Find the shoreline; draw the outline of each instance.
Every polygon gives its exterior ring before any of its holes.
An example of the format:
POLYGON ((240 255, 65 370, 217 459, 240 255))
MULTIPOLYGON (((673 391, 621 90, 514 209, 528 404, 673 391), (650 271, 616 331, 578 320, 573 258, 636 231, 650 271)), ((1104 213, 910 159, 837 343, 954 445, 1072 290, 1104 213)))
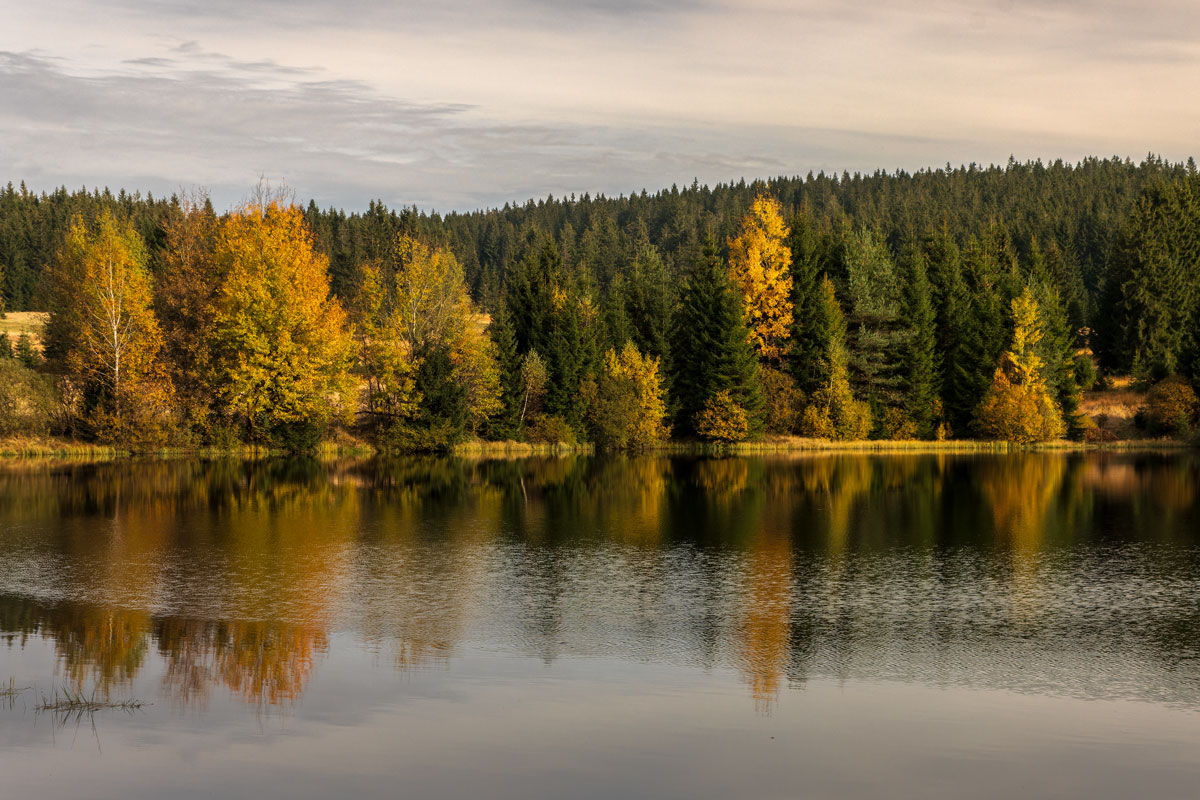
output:
MULTIPOLYGON (((1134 439, 1096 443, 1063 440, 1025 445, 999 441, 959 440, 932 441, 914 440, 873 440, 845 441, 790 437, 769 437, 763 440, 723 445, 691 441, 668 441, 652 447, 628 452, 637 455, 740 455, 744 456, 801 453, 882 454, 994 454, 1044 452, 1132 451, 1185 450, 1196 448, 1198 442, 1172 439, 1134 439)), ((225 458, 244 459, 278 458, 299 455, 282 450, 248 445, 232 448, 163 448, 141 451, 50 437, 24 438, 0 439, 0 461, 40 460, 44 459, 100 462, 147 458, 178 459, 188 458, 209 459, 225 458)), ((427 456, 434 455, 466 459, 511 459, 543 456, 594 455, 599 451, 591 444, 576 445, 499 441, 470 440, 456 445, 451 452, 441 454, 384 452, 365 442, 326 442, 307 455, 317 459, 427 456)))

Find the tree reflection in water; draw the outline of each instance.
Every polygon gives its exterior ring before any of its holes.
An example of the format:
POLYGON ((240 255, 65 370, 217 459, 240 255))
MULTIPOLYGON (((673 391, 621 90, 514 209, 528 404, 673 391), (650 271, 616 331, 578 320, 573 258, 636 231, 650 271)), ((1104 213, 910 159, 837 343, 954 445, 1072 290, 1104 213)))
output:
POLYGON ((1197 570, 1196 495, 1200 473, 1193 455, 1027 453, 1004 456, 895 456, 797 455, 755 458, 575 457, 475 461, 441 458, 341 461, 144 461, 107 464, 7 463, 0 468, 0 623, 10 648, 40 636, 54 645, 62 680, 106 694, 126 690, 153 663, 162 673, 161 693, 180 708, 206 708, 215 689, 258 707, 287 706, 301 697, 340 630, 403 670, 450 666, 463 642, 480 641, 552 663, 563 657, 600 656, 736 668, 760 712, 771 713, 787 685, 801 686, 812 675, 971 682, 1064 693, 1153 694, 1200 707, 1200 668, 1180 655, 1198 639, 1200 616, 1182 591, 1197 570), (1147 674, 1104 681, 1106 672, 1135 653, 1147 674), (1174 600, 1154 605, 1139 601, 1151 591, 1174 600))

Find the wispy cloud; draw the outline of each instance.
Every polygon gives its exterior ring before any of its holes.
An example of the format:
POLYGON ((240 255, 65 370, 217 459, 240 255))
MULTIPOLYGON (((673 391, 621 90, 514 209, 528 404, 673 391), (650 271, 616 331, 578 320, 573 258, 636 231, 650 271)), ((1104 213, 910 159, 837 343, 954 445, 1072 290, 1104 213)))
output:
POLYGON ((897 0, 871 5, 825 0, 798 3, 781 0, 473 0, 466 2, 267 0, 211 0, 205 4, 168 0, 48 0, 9 13, 0 40, 0 178, 27 179, 35 186, 101 184, 167 191, 192 183, 208 185, 219 201, 237 200, 259 172, 289 180, 300 196, 357 208, 373 197, 431 208, 468 208, 569 192, 625 192, 683 183, 826 170, 916 167, 954 162, 1155 151, 1181 158, 1200 140, 1200 108, 1189 102, 1200 63, 1200 5, 1176 0, 897 0))

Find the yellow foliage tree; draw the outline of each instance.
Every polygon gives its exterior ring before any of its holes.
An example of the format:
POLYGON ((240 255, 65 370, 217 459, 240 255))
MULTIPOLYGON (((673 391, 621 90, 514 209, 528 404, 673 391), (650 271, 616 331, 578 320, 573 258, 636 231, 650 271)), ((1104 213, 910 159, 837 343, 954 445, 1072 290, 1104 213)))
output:
POLYGON ((758 196, 743 219, 740 235, 728 241, 730 278, 740 290, 744 299, 744 314, 756 349, 762 358, 777 360, 782 357, 782 343, 789 337, 793 320, 791 263, 792 253, 785 243, 790 231, 783 221, 780 204, 775 199, 758 196))
POLYGON ((464 327, 458 339, 450 349, 455 378, 466 390, 466 425, 473 434, 487 421, 503 408, 501 374, 495 343, 477 320, 464 327))
MULTIPOLYGON (((465 424, 473 432, 502 408, 501 377, 494 344, 486 332, 486 318, 472 301, 467 290, 461 265, 450 250, 430 247, 409 235, 401 234, 396 238, 395 253, 398 266, 389 303, 395 310, 394 325, 407 345, 409 355, 417 366, 434 350, 446 348, 451 364, 451 380, 465 392, 465 424)), ((426 386, 426 392, 433 392, 437 387, 426 386)))
POLYGON ((399 266, 395 279, 395 297, 396 319, 413 352, 420 353, 432 346, 446 345, 460 339, 475 313, 465 286, 463 271, 452 252, 439 248, 431 248, 409 235, 401 234, 397 237, 395 252, 399 266))
POLYGON ((582 392, 592 436, 600 446, 619 448, 644 448, 665 439, 668 433, 664 421, 666 414, 665 392, 659 374, 659 360, 642 354, 630 341, 618 352, 612 349, 605 352, 599 380, 583 382, 582 392))
POLYGON ((271 437, 287 447, 312 447, 331 418, 346 413, 345 399, 351 388, 349 373, 354 347, 343 309, 330 293, 327 258, 314 251, 312 238, 300 209, 274 201, 242 208, 222 221, 215 245, 215 257, 221 280, 213 322, 215 383, 221 407, 245 425, 253 442, 271 437))
POLYGON ((364 410, 378 420, 408 420, 416 414, 420 400, 415 383, 416 364, 408 341, 401 334, 394 304, 389 302, 379 264, 368 263, 360 266, 358 287, 350 305, 355 337, 358 343, 359 361, 365 383, 364 410))
POLYGON ((746 411, 732 396, 728 390, 722 390, 709 398, 704 407, 697 415, 694 424, 696 432, 704 438, 717 443, 730 444, 745 440, 749 434, 749 421, 746 411))
POLYGON ((76 219, 69 230, 54 278, 54 307, 47 331, 52 350, 57 352, 80 390, 87 422, 98 437, 111 441, 158 443, 168 434, 173 391, 158 356, 163 340, 152 307, 152 286, 143 242, 131 224, 105 210, 93 228, 76 219))
POLYGON ((1044 362, 1037 354, 1037 346, 1043 337, 1037 302, 1028 286, 1011 304, 1014 321, 1014 333, 1010 350, 1003 355, 992 382, 981 403, 976 422, 981 433, 989 438, 1023 444, 1059 439, 1066 431, 1061 410, 1052 396, 1043 373, 1044 362))

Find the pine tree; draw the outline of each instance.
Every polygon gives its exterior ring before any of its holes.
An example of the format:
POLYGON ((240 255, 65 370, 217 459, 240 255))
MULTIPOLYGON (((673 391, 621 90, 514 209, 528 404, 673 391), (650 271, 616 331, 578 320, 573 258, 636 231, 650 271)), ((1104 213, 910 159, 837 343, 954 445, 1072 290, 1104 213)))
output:
POLYGON ((870 404, 877 417, 881 417, 883 408, 902 406, 904 399, 903 375, 901 368, 901 358, 907 332, 900 320, 902 297, 902 287, 886 245, 879 233, 864 230, 852 236, 845 246, 849 305, 848 314, 848 337, 851 383, 857 395, 870 404))
POLYGON ((814 392, 824 383, 820 371, 827 334, 827 323, 822 314, 821 289, 823 273, 819 239, 808 214, 801 214, 794 218, 790 227, 792 232, 789 245, 793 255, 792 273, 793 279, 793 325, 787 360, 789 371, 795 377, 801 391, 808 395, 814 392))
POLYGON ((757 362, 742 312, 740 297, 714 244, 710 241, 705 247, 699 261, 695 264, 682 289, 672 344, 674 371, 672 386, 676 409, 676 433, 684 435, 696 434, 695 421, 710 399, 720 392, 728 391, 732 399, 748 414, 747 435, 756 435, 762 431, 762 401, 757 362))
POLYGON ((493 438, 504 439, 515 439, 519 432, 522 401, 522 389, 520 375, 522 359, 517 349, 517 343, 507 308, 501 303, 501 308, 494 316, 488 329, 494 345, 501 378, 502 398, 502 410, 491 420, 488 432, 493 438))
POLYGON ((854 397, 849 378, 848 354, 846 345, 847 331, 846 322, 832 282, 826 277, 821 286, 821 315, 827 322, 822 371, 824 383, 811 395, 809 404, 802 415, 801 430, 806 435, 818 438, 852 440, 865 439, 873 427, 870 406, 854 397))
POLYGON ((933 437, 941 415, 941 402, 939 394, 939 368, 936 336, 937 332, 931 287, 927 274, 925 255, 918 247, 910 245, 901 252, 900 264, 904 285, 904 308, 903 317, 908 327, 902 360, 905 392, 904 409, 908 417, 915 424, 917 435, 921 438, 933 437))
POLYGON ((1008 308, 1015 293, 1015 266, 1011 261, 1004 263, 1005 255, 994 240, 981 240, 973 238, 963 254, 962 263, 967 302, 960 310, 959 338, 951 356, 952 362, 949 379, 944 388, 946 409, 954 431, 965 432, 975 417, 979 404, 992 381, 992 373, 1011 331, 1011 317, 1008 308))
POLYGON ((1130 370, 1137 378, 1151 382, 1190 368, 1196 348, 1197 309, 1200 297, 1200 179, 1153 185, 1139 197, 1116 247, 1110 269, 1109 317, 1101 328, 1104 360, 1109 367, 1130 370))

